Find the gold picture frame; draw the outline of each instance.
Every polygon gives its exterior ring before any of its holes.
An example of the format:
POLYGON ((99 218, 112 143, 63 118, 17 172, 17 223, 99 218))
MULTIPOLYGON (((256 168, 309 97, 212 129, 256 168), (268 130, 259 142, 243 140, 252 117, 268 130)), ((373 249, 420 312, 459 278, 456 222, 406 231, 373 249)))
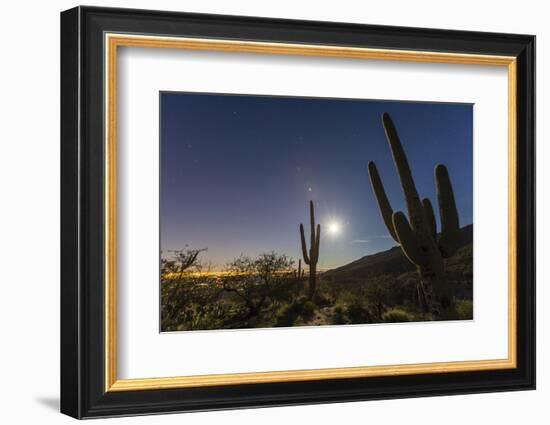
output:
POLYGON ((105 33, 105 70, 107 83, 105 87, 106 117, 105 145, 107 170, 105 192, 106 217, 105 250, 106 273, 105 278, 105 336, 105 391, 144 390, 276 382, 417 374, 504 369, 516 367, 516 276, 515 272, 516 222, 516 159, 514 154, 516 150, 516 57, 505 56, 401 50, 325 46, 191 38, 167 37, 105 33), (116 143, 117 53, 119 47, 141 47, 217 51, 352 58, 366 60, 386 60, 493 66, 506 67, 508 75, 508 146, 509 155, 508 166, 509 179, 508 194, 509 203, 508 218, 509 233, 508 296, 508 358, 502 359, 392 365, 262 372, 132 379, 117 379, 116 370, 116 182, 116 143))
POLYGON ((83 418, 315 403, 535 389, 535 37, 531 35, 490 33, 243 17, 79 6, 61 13, 61 412, 76 418, 83 418), (507 185, 507 210, 508 232, 507 282, 499 282, 503 289, 507 284, 507 324, 507 355, 496 359, 291 370, 265 370, 254 372, 123 379, 117 372, 117 341, 121 340, 117 326, 117 161, 117 139, 119 70, 117 66, 120 50, 129 47, 294 56, 352 59, 358 61, 391 61, 405 64, 415 62, 497 67, 507 72, 507 123, 508 177, 494 184, 507 185))

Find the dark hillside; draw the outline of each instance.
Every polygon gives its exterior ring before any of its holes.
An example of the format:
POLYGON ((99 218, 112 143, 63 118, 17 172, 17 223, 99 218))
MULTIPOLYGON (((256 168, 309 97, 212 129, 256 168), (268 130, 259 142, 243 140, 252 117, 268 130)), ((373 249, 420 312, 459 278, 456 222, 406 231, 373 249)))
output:
MULTIPOLYGON (((389 250, 366 256, 343 266, 327 271, 322 274, 323 278, 339 282, 363 280, 384 275, 390 275, 395 276, 410 272, 414 272, 416 269, 414 265, 410 263, 404 255, 400 247, 396 246, 389 250)), ((454 256, 447 260, 446 269, 449 275, 452 280, 472 280, 472 259, 473 225, 467 225, 460 230, 461 234, 460 248, 454 256)))

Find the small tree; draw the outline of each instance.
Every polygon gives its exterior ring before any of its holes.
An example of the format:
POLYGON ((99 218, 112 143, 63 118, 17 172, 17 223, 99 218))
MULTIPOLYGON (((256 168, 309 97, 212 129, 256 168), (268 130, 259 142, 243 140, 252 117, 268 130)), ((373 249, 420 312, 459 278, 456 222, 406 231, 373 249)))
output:
POLYGON ((261 254, 256 259, 246 256, 241 256, 235 259, 226 265, 226 270, 229 274, 223 278, 223 289, 227 292, 235 294, 243 303, 246 311, 242 319, 246 322, 258 316, 269 301, 273 301, 277 296, 283 285, 289 278, 292 274, 291 270, 295 262, 285 255, 280 255, 274 252, 261 254))
POLYGON ((199 271, 202 269, 202 265, 198 257, 200 253, 206 251, 208 248, 196 249, 192 249, 187 247, 183 249, 168 251, 172 253, 171 259, 165 258, 161 258, 161 275, 175 275, 176 279, 182 279, 185 273, 191 271, 199 271))

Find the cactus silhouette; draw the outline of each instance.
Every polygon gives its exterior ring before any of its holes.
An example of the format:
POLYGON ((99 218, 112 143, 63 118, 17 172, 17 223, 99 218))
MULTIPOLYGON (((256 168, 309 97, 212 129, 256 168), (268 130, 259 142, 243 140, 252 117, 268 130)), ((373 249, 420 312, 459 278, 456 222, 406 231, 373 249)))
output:
POLYGON ((298 269, 294 271, 294 276, 296 280, 299 280, 303 278, 304 276, 304 270, 302 270, 302 261, 300 258, 298 264, 298 269))
POLYGON ((408 217, 402 212, 393 212, 375 164, 371 161, 368 165, 370 179, 384 223, 393 239, 401 245, 401 249, 409 260, 416 265, 420 276, 420 293, 425 294, 426 302, 431 308, 433 319, 448 319, 457 317, 451 288, 446 278, 444 270, 444 259, 450 257, 456 252, 459 242, 459 221, 452 187, 446 167, 440 164, 435 167, 435 179, 441 224, 441 234, 437 234, 435 217, 431 202, 428 198, 420 200, 405 153, 393 122, 388 113, 383 113, 382 118, 383 125, 405 197, 408 217))
POLYGON ((300 229, 301 245, 304 262, 309 266, 309 277, 308 298, 311 300, 314 296, 316 292, 316 269, 319 256, 320 234, 321 228, 319 223, 316 228, 315 226, 314 206, 312 201, 310 201, 310 249, 308 254, 304 232, 304 228, 303 224, 300 224, 300 229))

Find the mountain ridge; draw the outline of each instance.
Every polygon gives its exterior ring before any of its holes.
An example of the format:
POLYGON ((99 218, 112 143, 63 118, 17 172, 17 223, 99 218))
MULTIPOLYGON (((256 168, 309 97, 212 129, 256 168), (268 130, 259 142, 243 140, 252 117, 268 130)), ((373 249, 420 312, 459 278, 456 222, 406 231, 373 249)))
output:
MULTIPOLYGON (((416 267, 407 259, 398 245, 384 251, 362 257, 342 266, 322 272, 322 277, 333 279, 340 281, 364 279, 382 275, 397 275, 417 270, 416 267)), ((457 263, 456 256, 471 256, 473 246, 473 223, 460 228, 460 236, 459 247, 456 254, 446 261, 452 264, 457 263)))

